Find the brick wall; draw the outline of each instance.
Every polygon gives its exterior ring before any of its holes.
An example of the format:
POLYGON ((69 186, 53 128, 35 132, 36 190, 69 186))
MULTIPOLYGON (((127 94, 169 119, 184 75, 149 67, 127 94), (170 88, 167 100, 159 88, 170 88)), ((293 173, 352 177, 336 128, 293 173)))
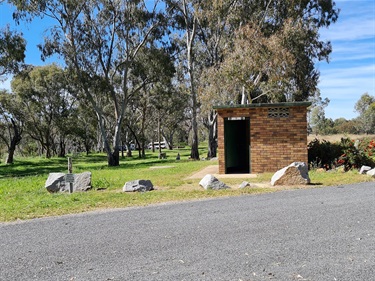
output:
POLYGON ((225 168, 224 133, 224 119, 228 117, 250 117, 250 161, 251 173, 274 172, 286 166, 295 161, 308 162, 307 147, 307 105, 300 106, 278 107, 284 110, 279 116, 276 108, 272 107, 257 107, 221 108, 217 108, 218 114, 218 145, 219 167, 219 174, 225 174, 225 168), (272 114, 272 109, 276 109, 276 114, 272 114))

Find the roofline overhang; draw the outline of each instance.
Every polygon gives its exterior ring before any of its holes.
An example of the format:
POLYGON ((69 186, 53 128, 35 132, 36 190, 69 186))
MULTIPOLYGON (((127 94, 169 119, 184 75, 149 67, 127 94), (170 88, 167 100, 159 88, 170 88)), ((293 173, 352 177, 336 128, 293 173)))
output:
POLYGON ((268 108, 277 107, 299 107, 297 106, 307 107, 311 106, 312 102, 283 102, 279 103, 262 103, 244 104, 224 105, 213 106, 213 109, 217 110, 224 109, 244 108, 253 108, 264 107, 268 108))

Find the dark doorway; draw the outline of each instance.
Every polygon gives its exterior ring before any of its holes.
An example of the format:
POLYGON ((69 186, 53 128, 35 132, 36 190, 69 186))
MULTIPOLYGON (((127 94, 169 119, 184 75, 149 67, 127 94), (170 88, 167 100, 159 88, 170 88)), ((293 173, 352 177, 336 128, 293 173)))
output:
POLYGON ((234 117, 230 118, 226 118, 224 121, 225 159, 225 174, 246 173, 250 173, 250 119, 242 117, 234 117))

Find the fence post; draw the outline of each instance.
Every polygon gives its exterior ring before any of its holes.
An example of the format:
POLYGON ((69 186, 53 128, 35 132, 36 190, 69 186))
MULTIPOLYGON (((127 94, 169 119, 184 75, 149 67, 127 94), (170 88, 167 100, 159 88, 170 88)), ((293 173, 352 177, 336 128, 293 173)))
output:
POLYGON ((72 177, 72 161, 71 157, 68 157, 68 167, 69 181, 68 179, 69 185, 69 193, 73 193, 73 187, 74 177, 72 177))

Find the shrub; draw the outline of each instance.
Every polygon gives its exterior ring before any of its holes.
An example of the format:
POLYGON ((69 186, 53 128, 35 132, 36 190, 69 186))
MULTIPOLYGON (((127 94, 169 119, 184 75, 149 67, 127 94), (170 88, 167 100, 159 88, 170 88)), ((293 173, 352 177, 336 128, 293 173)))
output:
POLYGON ((315 138, 315 139, 311 141, 308 145, 308 160, 310 168, 318 168, 333 169, 336 164, 337 159, 343 154, 342 149, 340 145, 336 143, 332 143, 328 141, 324 140, 321 141, 315 138))
POLYGON ((308 144, 308 159, 310 168, 320 168, 331 169, 339 166, 343 166, 345 171, 352 169, 357 169, 364 165, 371 166, 371 167, 375 166, 375 140, 368 139, 358 140, 355 141, 348 138, 342 138, 340 142, 336 143, 331 143, 328 141, 315 139, 308 144))
POLYGON ((364 138, 363 140, 359 141, 359 142, 358 146, 360 150, 363 150, 368 157, 373 159, 374 161, 375 155, 375 140, 368 138, 364 138))
POLYGON ((348 138, 342 138, 340 144, 344 153, 338 158, 337 165, 343 165, 346 172, 347 171, 354 168, 357 169, 361 167, 362 165, 373 166, 375 165, 375 162, 372 156, 374 152, 374 148, 375 140, 357 140, 355 141, 348 138))

